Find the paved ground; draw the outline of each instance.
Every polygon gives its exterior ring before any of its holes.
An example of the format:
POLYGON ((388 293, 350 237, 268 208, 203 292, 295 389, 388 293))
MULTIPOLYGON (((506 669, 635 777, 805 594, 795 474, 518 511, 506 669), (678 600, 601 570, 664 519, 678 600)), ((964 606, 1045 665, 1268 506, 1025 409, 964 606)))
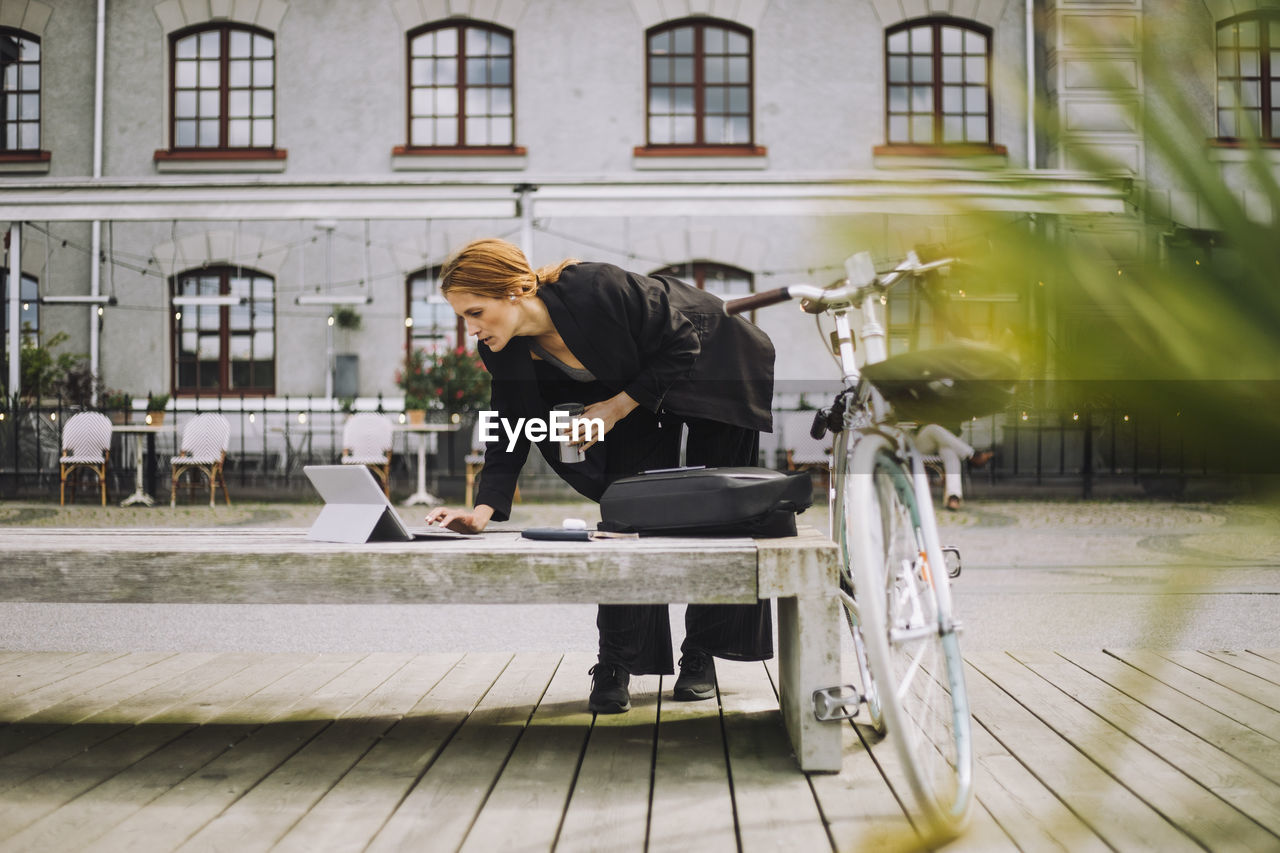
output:
MULTIPOLYGON (((961 547, 966 567, 955 588, 966 651, 1037 648, 1072 649, 1127 648, 1241 648, 1274 641, 1275 612, 1280 590, 1280 507, 1262 505, 1107 501, 970 501, 961 513, 940 513, 944 542, 961 547)), ((594 606, 290 606, 22 605, 0 603, 0 650, 343 651, 593 651, 595 643, 594 606)), ((0 503, 0 524, 40 526, 308 526, 319 510, 316 504, 241 504, 231 507, 129 508, 0 503)), ((594 504, 518 504, 510 527, 558 524, 567 516, 598 520, 594 504)), ((825 511, 815 508, 802 521, 825 530, 825 511)), ((418 508, 401 510, 411 527, 421 519, 418 508)))

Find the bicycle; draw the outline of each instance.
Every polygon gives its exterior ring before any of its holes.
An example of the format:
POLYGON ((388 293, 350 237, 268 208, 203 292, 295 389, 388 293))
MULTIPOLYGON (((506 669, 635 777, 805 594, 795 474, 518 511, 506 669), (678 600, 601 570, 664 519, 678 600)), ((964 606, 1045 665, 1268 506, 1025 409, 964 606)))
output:
POLYGON ((834 318, 833 350, 843 372, 843 386, 830 406, 817 412, 811 434, 819 440, 829 431, 835 435, 828 482, 831 536, 842 554, 838 593, 852 637, 863 689, 843 686, 814 694, 818 719, 852 719, 864 703, 874 729, 894 741, 914 803, 934 831, 953 836, 965 826, 973 795, 971 723, 959 644, 960 624, 954 619, 949 583, 961 570, 959 550, 940 544, 925 467, 907 420, 924 423, 954 414, 955 403, 980 387, 979 404, 999 407, 1013 389, 997 379, 993 394, 989 377, 1012 375, 1013 363, 989 347, 968 343, 888 358, 878 310, 893 285, 954 264, 950 257, 924 262, 914 252, 885 275, 877 274, 867 252, 846 260, 847 279, 829 288, 795 285, 726 302, 725 313, 736 314, 800 297, 805 311, 834 318), (849 314, 861 313, 862 326, 857 337, 866 352, 861 370, 855 362, 855 339, 849 314), (959 379, 945 370, 962 362, 959 379))

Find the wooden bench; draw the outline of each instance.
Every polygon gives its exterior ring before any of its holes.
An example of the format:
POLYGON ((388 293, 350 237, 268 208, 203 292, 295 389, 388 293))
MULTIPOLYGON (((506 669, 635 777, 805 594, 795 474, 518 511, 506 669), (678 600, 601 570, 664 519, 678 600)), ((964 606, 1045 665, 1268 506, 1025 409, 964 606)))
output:
POLYGON ((837 546, 810 528, 801 528, 801 536, 781 539, 714 538, 650 538, 573 543, 525 540, 513 531, 488 532, 477 540, 374 543, 356 546, 311 542, 303 529, 10 529, 0 529, 0 601, 49 603, 462 604, 507 603, 748 603, 777 597, 780 708, 801 769, 808 771, 839 771, 841 763, 841 726, 815 719, 813 691, 840 685, 841 616, 837 597, 837 546))

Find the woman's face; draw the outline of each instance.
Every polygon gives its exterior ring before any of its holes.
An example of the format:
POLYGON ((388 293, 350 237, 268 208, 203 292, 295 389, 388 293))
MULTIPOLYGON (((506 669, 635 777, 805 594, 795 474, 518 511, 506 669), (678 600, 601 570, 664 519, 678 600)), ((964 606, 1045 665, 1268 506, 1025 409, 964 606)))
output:
POLYGON ((458 315, 464 319, 467 334, 472 335, 491 350, 496 352, 502 350, 515 334, 520 317, 517 300, 492 298, 471 293, 454 291, 444 296, 458 315))

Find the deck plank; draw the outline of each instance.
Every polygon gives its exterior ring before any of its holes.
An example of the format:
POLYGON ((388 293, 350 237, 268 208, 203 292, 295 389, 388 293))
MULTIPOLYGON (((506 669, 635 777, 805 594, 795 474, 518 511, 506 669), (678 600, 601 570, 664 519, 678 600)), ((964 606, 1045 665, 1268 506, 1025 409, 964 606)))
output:
MULTIPOLYGON (((772 665, 719 663, 720 702, 676 703, 660 694, 658 677, 633 678, 631 713, 595 719, 585 712, 589 655, 268 655, 258 654, 104 655, 26 653, 0 656, 0 673, 41 672, 41 684, 0 700, 28 714, 0 731, 0 849, 168 852, 184 846, 291 851, 340 849, 506 849, 519 850, 676 849, 909 849, 920 844, 886 780, 900 777, 893 745, 845 723, 845 767, 837 774, 802 774, 795 768, 769 677, 772 665)), ((974 719, 976 807, 970 829, 947 850, 1039 849, 1280 849, 1280 713, 1237 691, 1266 678, 1274 661, 1262 653, 1148 652, 976 653, 967 669, 974 719)))
POLYGON ((126 656, 128 652, 87 652, 83 653, 48 653, 30 656, 13 667, 10 671, 0 674, 0 719, 10 720, 9 702, 35 691, 63 680, 90 671, 103 664, 126 656))
POLYGON ((1040 679, 1007 656, 996 652, 969 656, 966 680, 973 708, 983 708, 983 724, 994 736, 1110 846, 1117 849, 1201 850, 1191 839, 1169 823, 1142 800, 1059 735, 1043 718, 1052 716, 1053 705, 1068 701, 1064 696, 1047 707, 1038 703, 1035 696, 1021 696, 1019 689, 1029 678, 1040 679))
MULTIPOLYGON (((160 686, 207 666, 218 657, 218 653, 186 653, 165 656, 132 670, 127 670, 118 678, 107 681, 80 692, 69 691, 63 696, 52 694, 58 700, 27 715, 21 722, 28 724, 71 724, 93 716, 107 707, 120 704, 160 686)), ((118 659, 111 664, 119 663, 125 659, 118 659)))
POLYGON ((424 695, 404 711, 403 716, 277 844, 275 851, 313 851, 319 849, 361 849, 379 830, 494 681, 507 658, 433 654, 419 656, 407 667, 424 695))
POLYGON ((198 849, 238 850, 242 852, 267 850, 310 809, 395 721, 387 715, 388 706, 401 708, 419 699, 421 692, 407 698, 398 691, 404 683, 395 677, 411 660, 408 654, 373 653, 343 674, 344 687, 354 700, 336 720, 328 721, 321 731, 215 819, 205 826, 188 843, 198 849))
POLYGON ((1046 785, 986 728, 986 719, 1000 715, 1000 710, 983 705, 973 708, 974 778, 975 797, 1012 841, 1022 850, 1050 851, 1057 850, 1066 853, 1103 853, 1110 849, 1079 817, 1063 804, 1052 789, 1046 785))
POLYGON ((1280 740, 1280 713, 1211 679, 1189 670, 1153 651, 1145 650, 1120 650, 1108 649, 1108 653, 1132 667, 1161 681, 1173 689, 1204 704, 1235 721, 1275 740, 1280 740))
MULTIPOLYGON (((1185 730, 1237 760, 1244 763, 1274 783, 1280 783, 1280 741, 1259 732, 1235 720, 1209 705, 1150 675, 1146 674, 1103 652, 1073 652, 1062 652, 1063 657, 1176 724, 1185 730)), ((1165 671, 1176 669, 1170 662, 1165 671)), ((1195 690, 1183 684, 1184 690, 1195 690)))
POLYGON ((498 677, 486 695, 368 847, 372 851, 390 851, 430 849, 453 850, 458 849, 492 789, 554 673, 559 656, 547 654, 518 654, 498 677))
POLYGON ((556 849, 560 853, 590 853, 601 850, 644 850, 648 833, 652 764, 661 682, 657 675, 632 676, 630 685, 632 709, 626 714, 597 716, 592 725, 574 789, 564 816, 556 849))
POLYGON ((664 677, 659 702, 658 728, 655 749, 648 849, 653 851, 686 850, 695 843, 701 853, 737 850, 737 832, 717 699, 678 703, 670 697, 674 677, 664 677))
POLYGON ((784 727, 777 695, 762 663, 740 663, 720 660, 716 662, 718 684, 734 803, 742 851, 791 849, 809 851, 831 849, 831 841, 825 830, 813 791, 806 777, 796 771, 796 761, 784 727))
POLYGON ((1022 695, 1042 696, 1044 707, 1058 702, 1054 712, 1045 714, 1046 721, 1096 762, 1208 849, 1221 845, 1247 851, 1280 847, 1280 789, 1243 763, 1222 753, 1217 747, 1187 735, 1187 731, 1061 657, 1050 653, 1013 655, 1044 682, 1023 681, 1022 695), (1061 702, 1061 693, 1076 701, 1061 702))
POLYGON ((1274 662, 1280 664, 1280 649, 1249 649, 1250 653, 1274 662))
MULTIPOLYGON (((181 722, 161 719, 163 712, 176 704, 184 708, 188 717, 205 706, 194 699, 193 694, 233 672, 244 668, 254 656, 224 654, 209 663, 140 693, 132 694, 125 688, 130 682, 117 680, 106 685, 106 691, 98 694, 102 707, 74 721, 77 725, 58 723, 17 724, 0 731, 0 792, 9 785, 82 752, 140 722, 181 722)), ((46 653, 50 657, 57 657, 57 653, 46 653)))
POLYGON ((1206 650, 1203 654, 1256 676, 1267 681, 1273 685, 1280 686, 1280 664, 1246 652, 1239 652, 1228 650, 1206 650))
POLYGON ((563 657, 553 679, 462 846, 462 850, 477 853, 500 850, 552 850, 577 776, 584 748, 590 732, 593 715, 587 709, 588 681, 584 674, 596 659, 594 654, 583 653, 563 657))
POLYGON ((231 805, 312 738, 354 701, 343 678, 364 656, 345 654, 320 656, 258 655, 259 660, 194 695, 194 707, 175 705, 165 709, 158 718, 197 719, 204 726, 226 732, 229 749, 119 823, 84 849, 105 853, 122 850, 174 850, 231 805))
POLYGON ((122 685, 113 683, 138 673, 173 656, 173 652, 132 652, 101 663, 93 667, 51 682, 33 690, 0 698, 0 717, 12 722, 19 722, 61 703, 73 703, 80 697, 105 686, 108 690, 121 689, 122 685))
POLYGON ((1255 701, 1274 711, 1280 712, 1280 687, 1262 678, 1196 651, 1168 651, 1160 650, 1159 654, 1192 672, 1214 681, 1223 686, 1255 701))

